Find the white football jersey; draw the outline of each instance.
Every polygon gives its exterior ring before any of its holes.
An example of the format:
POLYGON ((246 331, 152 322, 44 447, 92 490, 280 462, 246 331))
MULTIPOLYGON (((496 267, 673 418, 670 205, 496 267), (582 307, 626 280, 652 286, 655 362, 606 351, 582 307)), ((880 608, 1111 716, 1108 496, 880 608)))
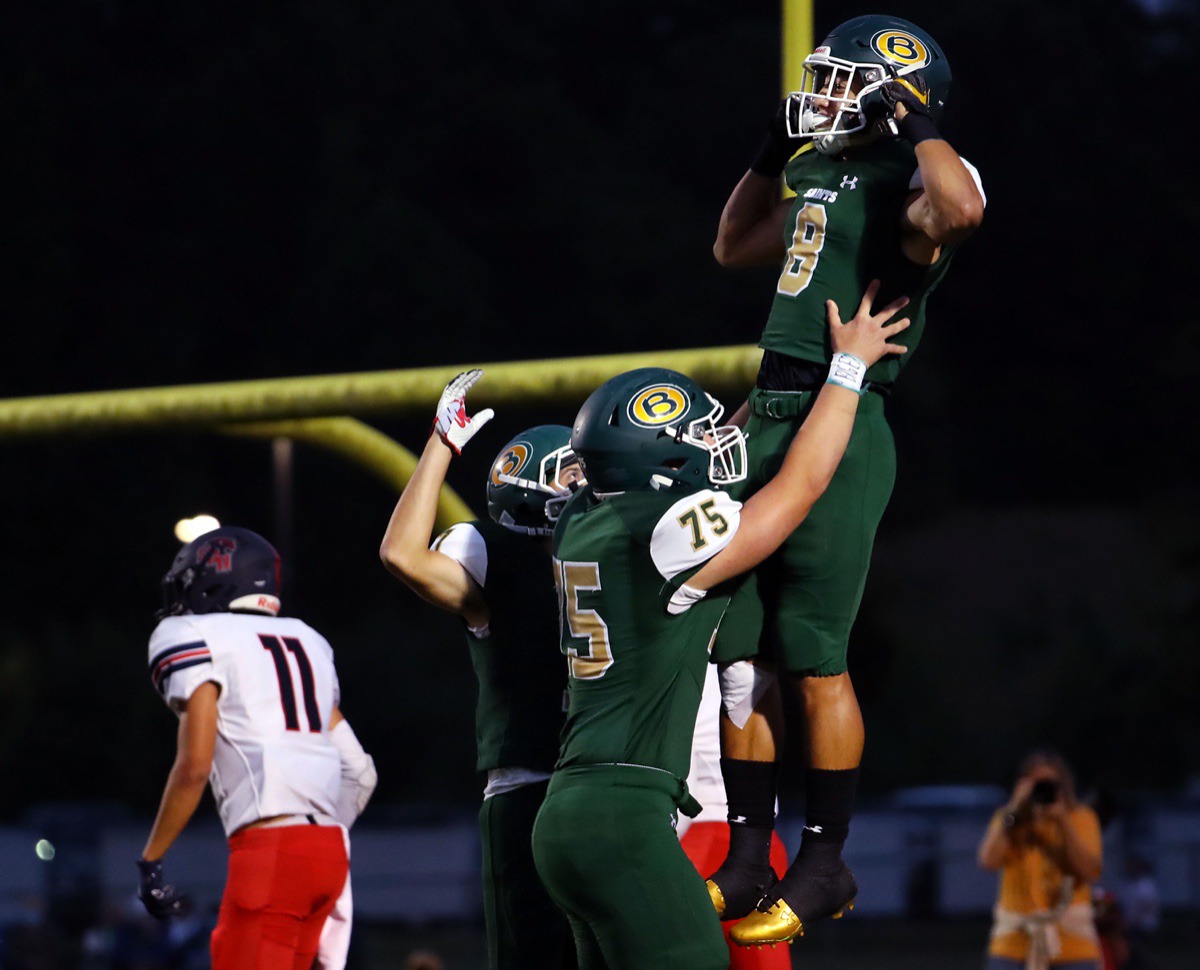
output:
POLYGON ((693 736, 690 768, 687 780, 688 790, 700 803, 702 810, 694 820, 679 814, 679 835, 683 834, 693 821, 712 821, 725 822, 727 818, 727 798, 720 765, 720 715, 722 702, 717 665, 709 663, 707 671, 693 736))
POLYGON ((331 712, 340 699, 332 649, 324 637, 298 619, 246 614, 216 613, 167 617, 154 629, 149 646, 150 673, 154 684, 170 708, 179 714, 198 686, 210 681, 219 685, 217 737, 210 783, 226 835, 258 819, 291 814, 336 815, 342 759, 328 736, 331 712))

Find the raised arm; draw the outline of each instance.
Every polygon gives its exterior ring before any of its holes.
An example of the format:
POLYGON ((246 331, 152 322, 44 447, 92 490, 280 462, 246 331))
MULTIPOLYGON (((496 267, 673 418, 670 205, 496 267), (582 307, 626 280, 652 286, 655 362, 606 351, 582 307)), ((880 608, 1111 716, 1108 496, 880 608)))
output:
POLYGON ((786 102, 781 102, 768 128, 765 140, 749 169, 737 184, 723 209, 713 250, 716 260, 723 266, 736 268, 780 263, 786 254, 783 229, 791 202, 780 198, 780 177, 787 162, 804 144, 803 140, 788 137, 784 115, 786 102))
POLYGON ((912 90, 895 83, 884 88, 885 101, 889 99, 899 133, 913 144, 918 164, 920 187, 907 202, 901 220, 902 248, 908 258, 923 265, 933 264, 939 256, 942 246, 959 243, 968 237, 982 222, 985 202, 975 177, 954 149, 939 133, 924 105, 912 90))
POLYGON ((451 382, 442 395, 434 428, 409 482, 395 506, 380 547, 380 558, 387 569, 432 605, 461 615, 470 626, 483 626, 489 619, 488 610, 479 587, 460 563, 429 548, 436 516, 438 499, 451 459, 492 416, 490 408, 469 419, 465 410, 465 394, 483 372, 470 371, 451 382))
POLYGON ((729 269, 781 263, 786 253, 783 237, 783 228, 791 201, 780 199, 779 178, 768 178, 748 170, 737 185, 723 209, 713 250, 717 262, 729 269))
POLYGON ((849 441, 858 404, 862 378, 867 368, 886 353, 905 353, 904 347, 889 340, 908 326, 908 319, 889 322, 908 302, 907 298, 897 299, 875 314, 870 307, 880 286, 878 279, 870 284, 853 319, 843 325, 836 304, 827 300, 827 312, 835 354, 829 378, 789 448, 779 472, 745 504, 741 512, 739 529, 731 542, 686 583, 695 590, 708 589, 757 565, 770 555, 799 524, 829 484, 849 441))

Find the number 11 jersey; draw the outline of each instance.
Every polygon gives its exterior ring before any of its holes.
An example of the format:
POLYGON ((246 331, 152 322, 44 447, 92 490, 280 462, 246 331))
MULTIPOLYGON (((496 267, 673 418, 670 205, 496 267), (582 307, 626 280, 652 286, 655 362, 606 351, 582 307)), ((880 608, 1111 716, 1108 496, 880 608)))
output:
POLYGON ((219 687, 217 736, 210 783, 226 835, 254 821, 272 816, 317 813, 335 817, 340 781, 340 755, 328 736, 332 708, 339 702, 339 688, 331 647, 324 637, 298 619, 234 613, 170 616, 161 621, 150 638, 149 660, 151 679, 168 706, 179 715, 196 689, 210 680, 219 687))

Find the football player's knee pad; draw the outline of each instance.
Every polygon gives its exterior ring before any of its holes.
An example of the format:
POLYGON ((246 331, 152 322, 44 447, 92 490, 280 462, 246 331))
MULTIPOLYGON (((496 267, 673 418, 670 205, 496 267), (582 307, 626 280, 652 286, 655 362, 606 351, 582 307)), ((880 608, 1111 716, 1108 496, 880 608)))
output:
POLYGON ((747 660, 740 660, 720 667, 718 672, 723 708, 730 720, 739 730, 743 729, 758 702, 775 683, 777 678, 774 672, 747 660))

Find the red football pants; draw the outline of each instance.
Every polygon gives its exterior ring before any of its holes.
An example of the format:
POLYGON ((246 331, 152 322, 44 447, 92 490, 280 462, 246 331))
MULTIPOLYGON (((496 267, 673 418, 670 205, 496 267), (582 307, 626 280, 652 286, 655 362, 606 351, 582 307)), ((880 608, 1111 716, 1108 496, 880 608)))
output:
MULTIPOLYGON (((687 830, 681 840, 681 847, 703 878, 711 875, 724 862, 729 846, 730 837, 728 822, 694 822, 687 830)), ((721 923, 731 957, 730 970, 790 970, 792 963, 788 946, 754 948, 745 948, 731 942, 728 930, 738 922, 734 920, 721 923)), ((772 832, 770 862, 778 877, 782 878, 788 867, 787 851, 777 832, 772 832)))
POLYGON ((322 927, 339 896, 350 869, 341 827, 299 824, 285 827, 248 829, 231 836, 228 876, 218 919, 210 944, 213 970, 309 970, 317 952, 322 927))

